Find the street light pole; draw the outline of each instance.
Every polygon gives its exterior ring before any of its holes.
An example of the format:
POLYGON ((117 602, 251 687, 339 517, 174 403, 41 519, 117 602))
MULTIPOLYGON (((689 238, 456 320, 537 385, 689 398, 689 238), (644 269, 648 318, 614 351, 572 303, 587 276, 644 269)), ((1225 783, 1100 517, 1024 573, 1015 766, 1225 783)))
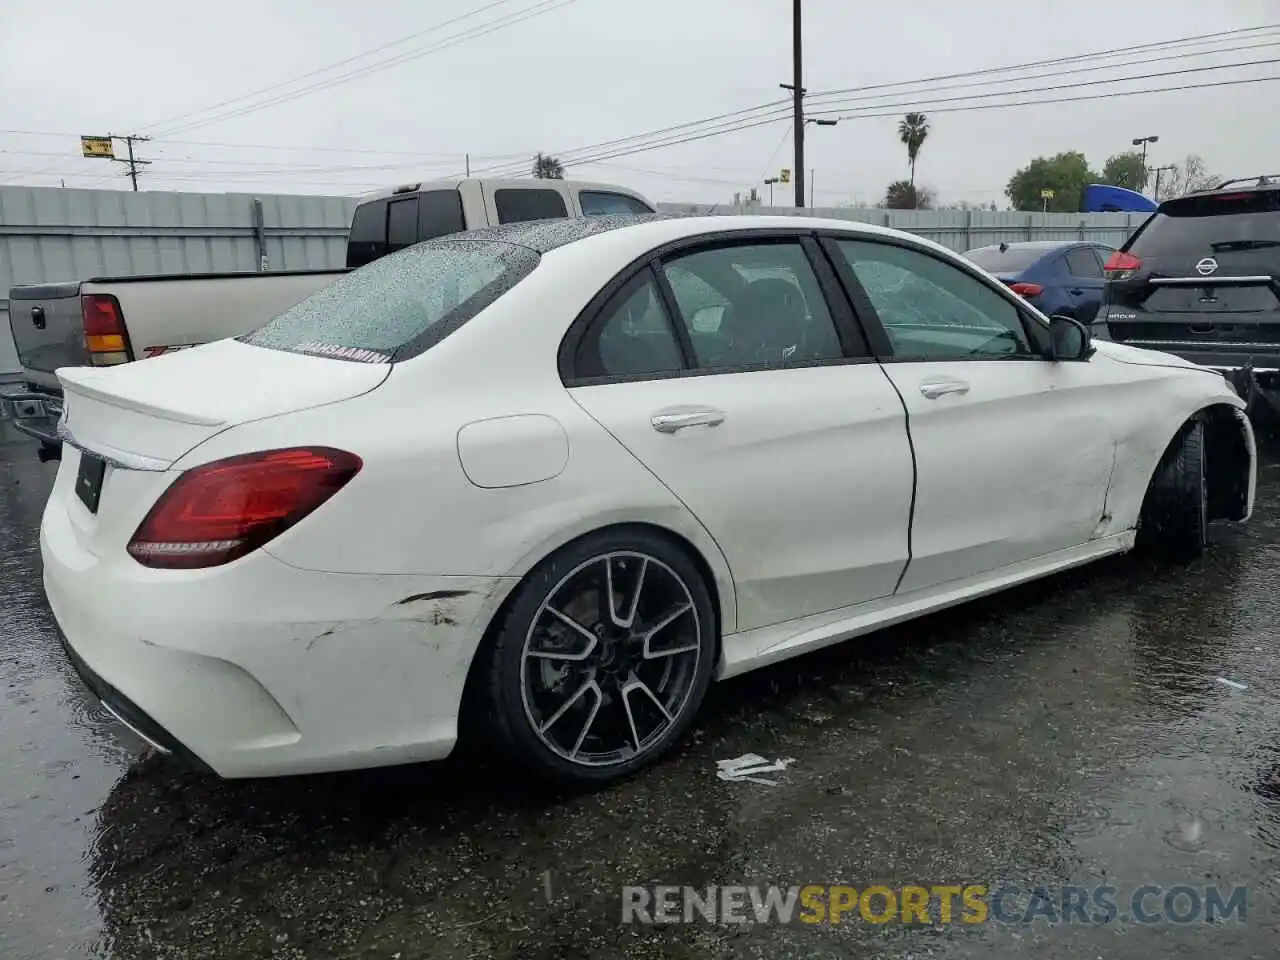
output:
POLYGON ((1159 135, 1153 135, 1145 137, 1135 138, 1132 141, 1133 146, 1142 146, 1142 162, 1144 173, 1147 169, 1146 165, 1148 144, 1159 142, 1159 135))
POLYGON ((770 207, 774 207, 773 196, 773 185, 780 182, 780 178, 776 177, 765 179, 764 183, 769 186, 770 190, 769 196, 770 200, 770 207))

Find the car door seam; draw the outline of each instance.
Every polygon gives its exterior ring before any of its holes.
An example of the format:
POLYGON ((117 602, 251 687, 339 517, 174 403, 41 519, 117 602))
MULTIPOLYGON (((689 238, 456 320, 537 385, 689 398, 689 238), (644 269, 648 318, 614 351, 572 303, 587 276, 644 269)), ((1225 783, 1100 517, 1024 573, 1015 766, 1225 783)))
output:
POLYGON ((898 398, 904 417, 904 424, 912 465, 912 489, 909 503, 907 535, 907 558, 900 573, 891 596, 896 596, 912 562, 913 557, 912 548, 914 520, 916 509, 918 478, 918 463, 911 430, 909 409, 897 385, 887 371, 883 362, 876 362, 878 367, 898 398))

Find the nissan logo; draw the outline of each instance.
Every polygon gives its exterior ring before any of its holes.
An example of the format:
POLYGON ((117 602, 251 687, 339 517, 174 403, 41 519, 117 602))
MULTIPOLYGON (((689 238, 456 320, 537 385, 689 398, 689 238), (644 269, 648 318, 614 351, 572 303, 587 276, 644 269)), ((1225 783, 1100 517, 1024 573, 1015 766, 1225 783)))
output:
POLYGON ((1201 276, 1207 276, 1215 272, 1218 268, 1218 262, 1213 257, 1205 257, 1195 264, 1195 269, 1201 276))

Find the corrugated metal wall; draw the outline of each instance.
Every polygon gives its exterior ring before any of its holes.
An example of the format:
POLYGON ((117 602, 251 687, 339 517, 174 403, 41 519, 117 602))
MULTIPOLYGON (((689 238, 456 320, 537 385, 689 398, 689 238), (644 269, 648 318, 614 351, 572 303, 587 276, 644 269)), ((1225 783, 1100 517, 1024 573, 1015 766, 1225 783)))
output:
MULTIPOLYGON (((269 270, 340 267, 345 261, 345 241, 355 199, 344 197, 179 193, 13 187, 0 188, 0 378, 19 371, 8 323, 6 293, 13 284, 81 279, 92 276, 203 272, 252 271, 259 269, 259 236, 255 226, 254 201, 262 201, 262 233, 269 270)), ((1144 218, 1144 214, 1048 214, 981 211, 890 211, 879 209, 829 208, 739 207, 698 204, 658 204, 663 211, 677 213, 803 215, 875 223, 918 233, 957 251, 1005 241, 1090 239, 1118 246, 1144 218)))
POLYGON ((262 236, 269 270, 334 268, 345 263, 345 242, 355 199, 342 197, 138 192, 0 186, 0 376, 19 370, 8 323, 7 293, 12 284, 79 279, 94 276, 259 270, 259 236, 255 226, 254 200, 262 201, 262 236))

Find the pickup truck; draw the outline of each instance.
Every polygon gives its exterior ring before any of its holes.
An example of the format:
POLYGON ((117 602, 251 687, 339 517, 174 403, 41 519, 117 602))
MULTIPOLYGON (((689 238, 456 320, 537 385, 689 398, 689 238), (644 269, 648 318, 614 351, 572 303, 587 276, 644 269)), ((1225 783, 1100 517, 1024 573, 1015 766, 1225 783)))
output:
POLYGON ((345 267, 331 270, 109 277, 14 286, 9 293, 10 325, 23 376, 23 388, 0 394, 0 417, 12 418, 17 429, 39 440, 41 460, 59 459, 61 444, 56 431, 63 403, 55 370, 69 366, 103 366, 142 360, 168 352, 249 333, 351 269, 418 242, 489 225, 542 219, 654 212, 654 208, 643 196, 617 185, 550 179, 470 179, 404 185, 364 196, 356 206, 348 238, 345 267))

